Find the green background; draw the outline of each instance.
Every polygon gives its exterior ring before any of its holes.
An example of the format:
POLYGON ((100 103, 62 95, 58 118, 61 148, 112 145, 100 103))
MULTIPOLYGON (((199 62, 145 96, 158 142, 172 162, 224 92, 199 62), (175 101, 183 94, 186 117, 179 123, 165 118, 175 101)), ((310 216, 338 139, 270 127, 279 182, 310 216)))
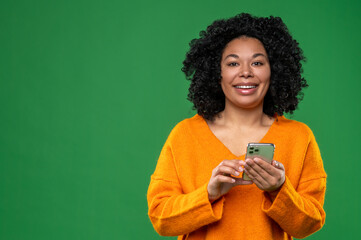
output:
POLYGON ((361 69, 360 65, 361 43, 361 9, 359 1, 233 1, 191 1, 117 1, 75 0, 49 1, 1 0, 0 5, 0 240, 51 239, 167 239, 157 236, 147 216, 146 191, 161 148, 172 127, 181 120, 194 114, 186 97, 189 83, 180 70, 190 41, 215 19, 231 17, 241 12, 248 12, 258 16, 280 15, 298 41, 308 61, 304 66, 304 75, 310 85, 293 118, 308 124, 314 132, 321 150, 328 179, 325 208, 327 214, 325 227, 308 239, 361 239, 359 227, 361 189, 359 171, 361 165, 359 155, 361 69))

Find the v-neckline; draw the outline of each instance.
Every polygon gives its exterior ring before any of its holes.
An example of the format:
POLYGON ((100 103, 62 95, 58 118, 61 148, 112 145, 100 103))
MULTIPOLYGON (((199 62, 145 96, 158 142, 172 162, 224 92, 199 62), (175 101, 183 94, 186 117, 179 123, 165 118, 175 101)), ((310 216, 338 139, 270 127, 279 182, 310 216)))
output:
MULTIPOLYGON (((235 155, 217 136, 213 133, 205 119, 202 116, 198 115, 201 119, 202 124, 203 124, 207 134, 211 139, 224 149, 224 151, 228 153, 231 156, 236 159, 240 159, 245 157, 246 152, 243 154, 239 156, 235 155)), ((268 136, 273 132, 277 122, 279 121, 279 116, 276 116, 273 122, 265 134, 258 142, 261 143, 267 143, 268 139, 268 136)))

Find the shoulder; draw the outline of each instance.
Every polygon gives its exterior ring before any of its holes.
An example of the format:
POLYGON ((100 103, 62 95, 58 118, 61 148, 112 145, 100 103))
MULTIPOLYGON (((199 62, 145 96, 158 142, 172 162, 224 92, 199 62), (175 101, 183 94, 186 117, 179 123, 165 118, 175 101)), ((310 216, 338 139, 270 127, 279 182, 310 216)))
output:
POLYGON ((182 141, 182 139, 191 137, 192 134, 195 134, 196 130, 200 130, 200 129, 204 128, 205 120, 199 115, 197 114, 193 116, 193 117, 185 119, 176 124, 174 128, 172 130, 168 138, 169 141, 178 140, 182 141))
POLYGON ((309 139, 313 137, 313 133, 309 126, 306 124, 302 122, 295 120, 289 119, 284 116, 278 116, 276 120, 276 124, 279 128, 281 131, 285 131, 289 134, 298 138, 300 137, 309 139))
POLYGON ((188 118, 187 118, 183 120, 176 124, 176 125, 173 130, 182 129, 186 128, 193 127, 196 125, 201 125, 204 121, 204 119, 199 115, 197 114, 192 117, 188 118))

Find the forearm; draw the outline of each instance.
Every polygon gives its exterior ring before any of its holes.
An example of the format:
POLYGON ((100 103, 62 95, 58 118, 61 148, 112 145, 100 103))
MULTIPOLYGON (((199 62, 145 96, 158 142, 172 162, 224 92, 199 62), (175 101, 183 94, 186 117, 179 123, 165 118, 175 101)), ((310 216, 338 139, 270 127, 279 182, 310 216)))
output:
POLYGON ((155 229, 160 235, 167 236, 174 236, 187 234, 196 230, 203 226, 219 220, 222 216, 224 199, 222 198, 216 201, 211 204, 208 199, 207 185, 204 185, 192 192, 185 194, 175 191, 176 187, 172 189, 172 183, 152 179, 148 192, 149 217, 155 229))
POLYGON ((269 191, 271 192, 267 191, 265 192, 268 197, 270 198, 271 202, 273 202, 276 198, 280 190, 281 189, 278 189, 274 191, 269 191))
POLYGON ((303 184, 301 191, 297 192, 292 185, 290 181, 287 178, 284 184, 273 201, 269 197, 271 196, 266 196, 263 202, 262 209, 266 214, 279 224, 283 230, 292 236, 299 238, 305 237, 313 233, 322 228, 325 220, 325 213, 323 209, 323 202, 325 190, 325 178, 316 179, 311 182, 303 184))

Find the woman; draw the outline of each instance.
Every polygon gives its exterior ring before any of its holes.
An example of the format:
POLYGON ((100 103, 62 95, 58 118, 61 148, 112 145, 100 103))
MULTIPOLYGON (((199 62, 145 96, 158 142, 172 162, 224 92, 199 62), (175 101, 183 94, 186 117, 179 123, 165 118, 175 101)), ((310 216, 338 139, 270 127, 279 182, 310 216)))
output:
POLYGON ((149 217, 155 229, 160 235, 179 236, 178 239, 282 239, 303 238, 322 228, 326 217, 323 207, 326 184, 326 176, 318 147, 312 132, 305 124, 284 118, 283 114, 294 111, 302 97, 301 89, 308 86, 305 79, 301 77, 303 54, 297 43, 291 36, 280 18, 259 18, 246 14, 241 14, 229 19, 216 21, 200 34, 200 38, 192 41, 182 69, 191 83, 188 96, 198 114, 177 124, 170 134, 162 150, 148 190, 149 217), (271 164, 259 158, 245 159, 246 146, 250 142, 273 143, 276 147, 274 159, 271 164), (252 181, 241 179, 242 171, 248 175, 252 181))

